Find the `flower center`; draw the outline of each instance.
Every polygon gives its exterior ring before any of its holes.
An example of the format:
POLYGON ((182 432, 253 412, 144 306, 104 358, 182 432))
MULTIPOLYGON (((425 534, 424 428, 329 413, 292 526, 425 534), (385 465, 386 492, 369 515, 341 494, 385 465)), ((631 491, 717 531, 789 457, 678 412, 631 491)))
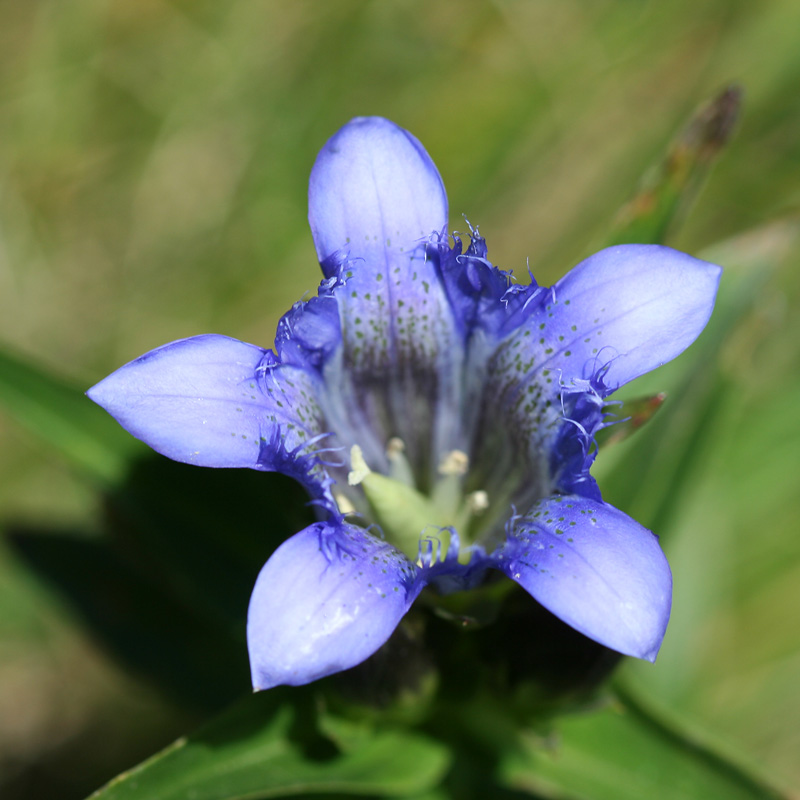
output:
MULTIPOLYGON (((489 497, 485 491, 479 490, 466 493, 464 489, 465 479, 469 470, 469 457, 461 450, 453 450, 442 459, 438 467, 439 478, 428 495, 424 494, 415 488, 412 471, 405 456, 403 441, 394 437, 387 443, 386 454, 390 467, 388 476, 375 472, 367 464, 360 446, 354 445, 350 452, 351 469, 348 475, 348 486, 362 488, 368 508, 366 518, 381 527, 387 539, 412 559, 417 559, 421 539, 437 539, 440 545, 436 550, 443 557, 448 549, 453 530, 457 531, 463 544, 467 545, 475 542, 479 534, 479 519, 489 507, 489 497)), ((346 514, 356 510, 347 497, 341 493, 335 496, 342 512, 346 514)))

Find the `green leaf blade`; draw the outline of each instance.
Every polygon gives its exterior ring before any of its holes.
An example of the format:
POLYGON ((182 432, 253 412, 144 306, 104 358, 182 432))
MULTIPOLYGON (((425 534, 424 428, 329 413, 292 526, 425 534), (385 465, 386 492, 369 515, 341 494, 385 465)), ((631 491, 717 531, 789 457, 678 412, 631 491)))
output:
POLYGON ((697 196, 712 165, 732 134, 740 110, 742 94, 740 87, 730 86, 696 111, 680 134, 670 145, 662 162, 644 177, 635 195, 620 211, 605 245, 633 243, 663 243, 676 228, 697 196))
POLYGON ((640 800, 645 797, 672 800, 777 800, 786 797, 780 790, 770 785, 702 735, 648 707, 626 688, 617 688, 616 702, 594 712, 563 717, 557 722, 555 736, 545 739, 529 737, 522 752, 512 755, 503 766, 503 780, 514 788, 533 792, 555 800, 640 800))
POLYGON ((105 412, 84 396, 83 391, 16 356, 0 351, 0 407, 19 423, 47 442, 70 463, 104 485, 113 485, 122 480, 132 459, 146 451, 145 447, 126 432, 105 412))
POLYGON ((436 786, 449 764, 449 754, 444 746, 420 734, 390 728, 378 729, 360 747, 322 759, 308 757, 297 739, 296 713, 289 704, 275 705, 288 694, 279 690, 254 696, 194 735, 177 741, 160 753, 133 769, 119 776, 91 796, 91 800, 221 800, 249 800, 311 794, 377 795, 391 797, 421 793, 436 786))

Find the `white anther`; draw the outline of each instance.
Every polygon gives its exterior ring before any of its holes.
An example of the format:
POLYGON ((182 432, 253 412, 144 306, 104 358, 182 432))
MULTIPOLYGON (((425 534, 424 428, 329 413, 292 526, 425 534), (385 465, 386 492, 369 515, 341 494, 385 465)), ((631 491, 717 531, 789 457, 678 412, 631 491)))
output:
POLYGON ((469 467, 469 457, 463 451, 457 450, 453 450, 444 456, 438 467, 439 473, 444 476, 463 476, 467 471, 469 467))
POLYGON ((344 516, 354 513, 357 510, 347 496, 341 493, 334 493, 334 499, 339 509, 340 513, 344 516))
POLYGON ((364 459, 362 449, 357 445, 353 445, 351 449, 351 470, 348 475, 348 484, 352 486, 359 485, 372 471, 368 466, 364 459))
POLYGON ((486 492, 482 490, 478 490, 473 492, 466 497, 466 501, 467 507, 470 513, 477 516, 484 512, 489 507, 489 498, 486 492))
POLYGON ((405 445, 402 439, 398 437, 393 437, 388 440, 386 448, 386 453, 387 457, 390 461, 394 460, 405 451, 405 445))
POLYGON ((398 437, 393 437, 388 440, 385 451, 389 464, 389 477, 397 481, 413 487, 415 483, 412 470, 405 453, 406 447, 404 441, 398 437))

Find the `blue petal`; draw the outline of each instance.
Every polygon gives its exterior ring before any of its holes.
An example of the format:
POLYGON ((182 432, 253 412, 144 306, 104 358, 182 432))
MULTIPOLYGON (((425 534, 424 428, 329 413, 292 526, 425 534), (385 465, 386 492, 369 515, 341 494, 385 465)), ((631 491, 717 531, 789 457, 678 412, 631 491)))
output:
POLYGON ((372 469, 386 470, 385 449, 389 438, 398 437, 405 443, 406 455, 416 475, 424 481, 435 479, 436 465, 446 452, 465 447, 461 426, 461 372, 464 356, 464 345, 442 285, 434 275, 425 275, 430 267, 421 253, 399 262, 392 276, 355 268, 334 291, 341 321, 341 348, 326 365, 324 374, 327 387, 326 416, 343 441, 359 442, 372 469))
POLYGON ((602 402, 614 389, 678 355, 701 332, 712 310, 720 273, 719 267, 662 246, 629 245, 610 248, 587 259, 549 290, 534 286, 505 296, 509 314, 503 327, 504 335, 487 360, 483 393, 478 402, 466 406, 479 408, 472 451, 476 463, 491 464, 494 469, 482 478, 491 497, 516 480, 513 469, 527 462, 525 473, 528 477, 511 502, 524 509, 534 497, 546 496, 556 490, 600 497, 588 473, 595 451, 592 438, 603 421, 602 402), (541 454, 548 454, 548 463, 541 462, 541 454))
POLYGON ((665 247, 653 245, 624 245, 605 249, 580 263, 553 287, 551 299, 537 310, 525 327, 540 332, 555 352, 536 366, 557 371, 563 383, 598 376, 606 393, 676 357, 697 338, 710 318, 721 272, 720 267, 665 247))
POLYGON ((655 536, 625 514, 602 502, 574 496, 544 499, 525 515, 510 522, 507 540, 492 556, 495 567, 523 586, 536 600, 578 631, 606 646, 622 653, 654 661, 664 635, 670 614, 672 583, 669 567, 655 536))
MULTIPOLYGON (((428 258, 427 244, 434 232, 440 235, 447 223, 447 198, 435 165, 417 140, 395 124, 381 118, 362 118, 345 125, 323 148, 312 171, 309 193, 309 218, 323 271, 335 284, 322 286, 337 302, 340 327, 326 339, 342 346, 322 351, 320 366, 327 388, 325 414, 342 441, 359 442, 372 469, 386 470, 385 448, 390 437, 402 438, 411 467, 425 485, 436 478, 436 465, 445 452, 466 446, 460 423, 461 385, 459 379, 464 354, 463 335, 442 282, 438 259, 428 258)), ((310 303, 292 320, 298 324, 313 311, 310 303)))
POLYGON ((279 321, 275 339, 275 345, 282 363, 289 363, 319 371, 329 359, 341 342, 342 336, 338 305, 328 286, 329 281, 323 281, 319 291, 319 296, 306 301, 298 301, 279 321))
POLYGON ((328 278, 342 259, 331 258, 338 251, 347 251, 350 260, 363 259, 366 269, 388 275, 396 258, 435 231, 442 231, 447 223, 447 197, 437 169, 419 141, 406 131, 386 119, 371 117, 354 119, 337 132, 325 145, 318 156, 311 174, 309 189, 309 219, 319 259, 328 278))
POLYGON ((153 350, 117 370, 87 392, 88 396, 115 417, 124 428, 159 452, 175 460, 203 466, 273 469, 272 459, 280 450, 294 452, 320 433, 320 416, 314 402, 308 375, 294 368, 290 378, 271 353, 259 347, 223 336, 205 335, 177 341, 153 350))
POLYGON ((511 282, 511 273, 505 272, 492 265, 488 259, 486 243, 475 228, 470 227, 470 242, 465 251, 459 234, 453 233, 454 245, 451 249, 445 241, 430 244, 427 249, 427 259, 436 265, 462 334, 465 340, 478 328, 493 336, 501 329, 510 313, 510 306, 514 305, 513 296, 524 288, 511 282))
POLYGON ((360 528, 341 522, 313 524, 282 544, 263 567, 252 594, 248 615, 247 634, 253 684, 256 691, 282 684, 301 685, 357 665, 374 653, 390 636, 422 588, 415 566, 390 545, 360 528))

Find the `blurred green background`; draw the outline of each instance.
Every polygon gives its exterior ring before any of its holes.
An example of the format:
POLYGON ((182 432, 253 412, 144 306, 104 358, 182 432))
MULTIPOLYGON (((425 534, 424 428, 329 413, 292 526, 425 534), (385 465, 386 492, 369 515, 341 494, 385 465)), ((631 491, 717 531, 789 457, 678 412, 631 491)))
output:
MULTIPOLYGON (((716 253, 734 278, 755 279, 741 319, 709 371, 720 377, 688 457, 667 476, 614 471, 629 442, 603 456, 596 472, 609 497, 661 535, 676 577, 673 620, 657 665, 626 664, 637 683, 785 781, 800 782, 800 535, 800 492, 796 492, 800 438, 800 324, 795 311, 800 290, 800 5, 794 0, 621 0, 313 1, 80 0, 0 1, 0 346, 87 387, 121 364, 165 341, 213 331, 269 346, 280 314, 318 283, 319 273, 306 221, 306 181, 323 141, 352 116, 379 113, 409 129, 426 144, 449 189, 452 228, 463 228, 462 213, 481 226, 493 262, 524 277, 528 263, 540 282, 552 282, 601 243, 615 214, 696 106, 732 81, 744 86, 744 110, 736 135, 671 244, 694 254, 716 253), (679 501, 655 509, 647 504, 647 482, 676 478, 684 484, 679 501)), ((198 720, 110 660, 53 592, 0 548, 0 792, 87 791, 167 742, 198 720)), ((0 413, 0 518, 2 525, 97 529, 99 510, 95 493, 41 440, 0 413)), ((670 385, 666 372, 648 377, 639 392, 670 385)))

